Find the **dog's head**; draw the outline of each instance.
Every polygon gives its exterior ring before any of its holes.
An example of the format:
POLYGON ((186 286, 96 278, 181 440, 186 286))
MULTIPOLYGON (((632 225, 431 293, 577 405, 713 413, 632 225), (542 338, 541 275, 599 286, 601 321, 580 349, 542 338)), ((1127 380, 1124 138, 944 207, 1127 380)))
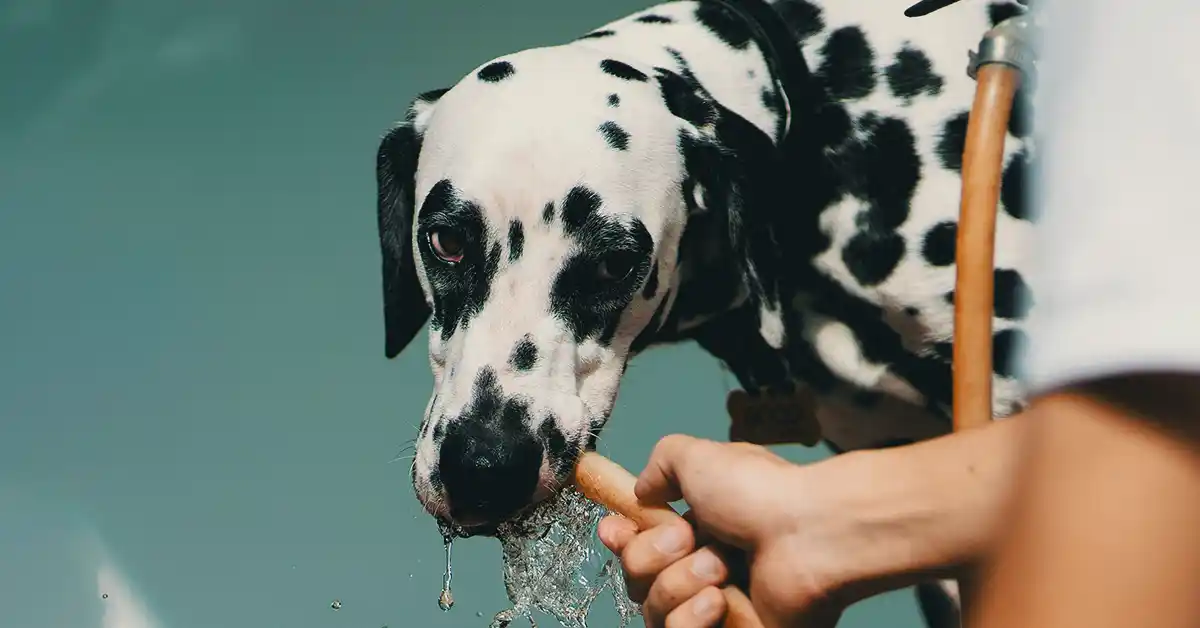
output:
MULTIPOLYGON (((613 407, 621 377, 636 346, 656 334, 684 283, 679 250, 685 226, 706 214, 734 256, 720 262, 737 267, 743 294, 768 309, 776 307, 766 269, 756 262, 745 205, 749 179, 762 171, 774 146, 769 138, 715 103, 692 81, 657 67, 637 68, 583 47, 528 50, 482 65, 450 89, 427 93, 414 100, 404 119, 385 136, 378 151, 378 204, 388 358, 397 355, 429 320, 429 352, 435 383, 416 442, 413 481, 419 500, 435 517, 480 533, 549 495, 567 481, 580 453, 591 446, 613 407), (720 137, 719 127, 734 128, 755 149, 738 152, 720 137)), ((692 277, 697 290, 704 290, 703 277, 692 277)))

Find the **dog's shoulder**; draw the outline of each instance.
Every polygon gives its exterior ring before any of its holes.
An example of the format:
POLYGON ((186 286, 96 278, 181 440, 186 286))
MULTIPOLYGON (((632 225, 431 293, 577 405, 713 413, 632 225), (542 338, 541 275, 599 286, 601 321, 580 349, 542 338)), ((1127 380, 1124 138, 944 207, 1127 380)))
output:
MULTIPOLYGON (((917 21, 864 3, 814 3, 791 0, 779 3, 804 16, 804 52, 816 79, 825 87, 841 127, 828 130, 825 150, 840 187, 816 219, 827 244, 812 260, 822 282, 807 299, 805 336, 823 362, 844 379, 872 389, 893 373, 914 386, 930 404, 946 405, 949 399, 956 246, 963 147, 975 83, 966 73, 969 53, 989 27, 1024 10, 1016 2, 961 3, 917 21)), ((1035 155, 1028 94, 1020 95, 1006 146, 1002 201, 997 230, 995 348, 997 413, 1007 414, 1022 398, 1012 360, 1024 342, 1022 324, 1035 301, 1025 278, 1029 262, 1028 237, 1031 224, 1025 186, 1035 155)))

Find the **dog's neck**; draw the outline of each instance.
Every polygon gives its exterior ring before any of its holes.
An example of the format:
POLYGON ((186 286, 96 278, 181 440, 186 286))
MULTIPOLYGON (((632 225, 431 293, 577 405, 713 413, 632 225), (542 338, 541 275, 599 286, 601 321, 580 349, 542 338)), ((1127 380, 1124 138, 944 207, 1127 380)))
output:
MULTIPOLYGON (((755 0, 685 0, 658 5, 594 30, 576 43, 599 48, 646 68, 664 68, 678 75, 717 104, 726 119, 713 133, 743 164, 755 161, 750 157, 777 150, 771 159, 787 166, 753 191, 757 224, 747 224, 744 238, 757 238, 758 254, 774 258, 766 265, 775 276, 779 326, 790 327, 792 298, 806 266, 805 250, 820 248, 821 233, 815 221, 821 207, 830 201, 836 184, 830 182, 820 134, 822 110, 828 100, 823 88, 811 78, 800 47, 804 39, 821 29, 818 16, 755 0), (803 189, 792 180, 799 171, 805 173, 803 189)), ((718 209, 691 216, 682 237, 673 293, 667 297, 646 333, 633 344, 635 353, 651 345, 691 339, 727 364, 747 390, 788 387, 800 368, 789 349, 764 339, 765 322, 737 260, 745 253, 735 250, 728 234, 732 223, 749 222, 749 216, 718 209)))

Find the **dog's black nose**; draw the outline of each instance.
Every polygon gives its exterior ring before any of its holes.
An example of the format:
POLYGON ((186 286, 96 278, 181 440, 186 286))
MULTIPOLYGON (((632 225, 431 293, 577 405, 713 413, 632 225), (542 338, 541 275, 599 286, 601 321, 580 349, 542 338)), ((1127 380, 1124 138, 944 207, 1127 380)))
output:
POLYGON ((448 426, 439 454, 439 474, 449 503, 451 518, 467 527, 491 526, 503 521, 531 503, 538 483, 543 456, 543 446, 525 426, 507 425, 461 418, 448 426))

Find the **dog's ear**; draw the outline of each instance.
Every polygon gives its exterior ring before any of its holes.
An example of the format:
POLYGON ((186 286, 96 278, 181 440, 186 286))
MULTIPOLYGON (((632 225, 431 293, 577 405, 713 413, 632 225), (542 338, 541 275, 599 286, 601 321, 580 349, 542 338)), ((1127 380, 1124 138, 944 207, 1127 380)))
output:
POLYGON ((779 215, 789 209, 779 184, 789 177, 785 171, 783 153, 766 133, 707 94, 694 79, 659 68, 656 77, 668 109, 685 123, 680 139, 686 173, 683 189, 685 201, 693 212, 716 212, 724 215, 727 224, 725 250, 739 266, 751 303, 758 312, 760 331, 768 344, 777 349, 783 347, 784 331, 780 301, 782 297, 781 255, 776 232, 779 215), (694 200, 696 186, 700 188, 699 203, 694 200))
POLYGON ((447 89, 422 93, 411 104, 403 120, 384 136, 378 148, 376 164, 377 192, 377 219, 382 259, 382 280, 385 328, 385 355, 390 359, 399 354, 413 339, 429 318, 431 311, 418 278, 412 246, 412 231, 415 208, 414 190, 417 165, 425 127, 436 103, 447 89))

